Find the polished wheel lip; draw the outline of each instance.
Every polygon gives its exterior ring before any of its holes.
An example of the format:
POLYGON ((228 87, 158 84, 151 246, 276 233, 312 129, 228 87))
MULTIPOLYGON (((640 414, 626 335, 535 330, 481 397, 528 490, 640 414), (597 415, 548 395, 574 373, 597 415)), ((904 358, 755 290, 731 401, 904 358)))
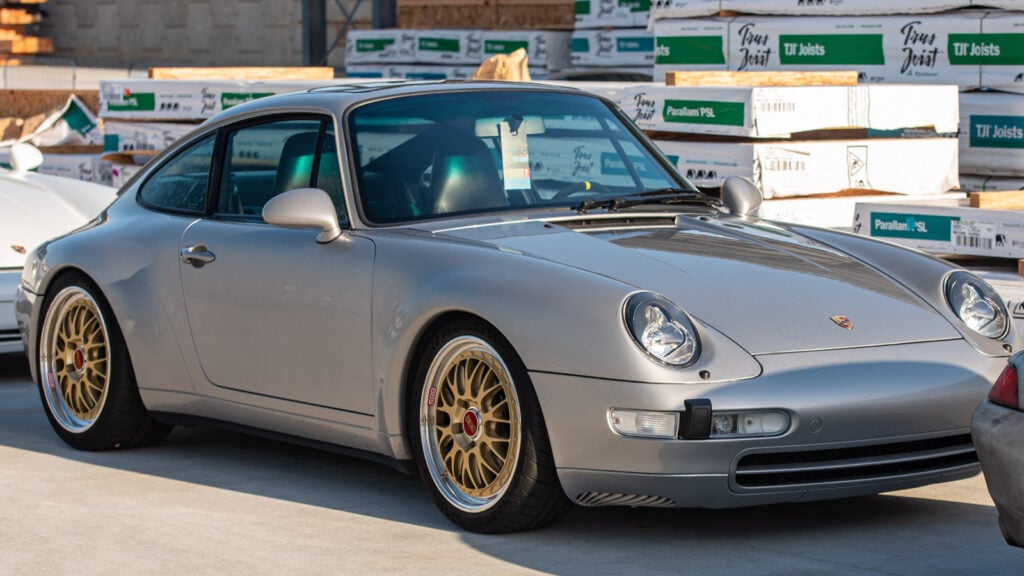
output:
POLYGON ((518 395, 508 367, 490 344, 479 338, 471 336, 459 336, 447 342, 435 356, 428 369, 420 400, 420 435, 425 464, 433 482, 447 502, 463 512, 476 513, 488 510, 499 502, 510 486, 517 467, 521 445, 521 418, 518 395), (451 467, 465 459, 490 423, 486 420, 486 402, 492 394, 483 394, 459 413, 454 422, 438 423, 438 407, 442 401, 443 387, 451 385, 447 375, 468 362, 481 364, 497 378, 496 386, 500 387, 505 399, 495 405, 508 404, 508 445, 503 464, 494 479, 481 488, 469 486, 452 476, 451 467), (453 431, 461 428, 468 414, 479 424, 474 434, 469 435, 453 431), (438 435, 449 435, 454 442, 444 447, 439 440, 438 435))
POLYGON ((111 363, 112 359, 108 326, 99 305, 89 292, 78 286, 69 286, 59 292, 47 310, 39 343, 39 359, 41 386, 46 402, 55 421, 65 430, 72 433, 83 433, 94 425, 102 411, 109 394, 111 363), (77 403, 71 403, 64 394, 78 394, 77 403), (85 388, 90 388, 94 393, 84 397, 85 388))

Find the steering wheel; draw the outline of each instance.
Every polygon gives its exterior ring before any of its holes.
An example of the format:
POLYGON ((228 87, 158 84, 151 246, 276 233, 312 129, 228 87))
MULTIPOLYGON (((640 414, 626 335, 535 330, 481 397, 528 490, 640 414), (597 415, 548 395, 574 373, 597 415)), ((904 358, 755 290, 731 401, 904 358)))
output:
POLYGON ((555 201, 563 200, 573 195, 583 193, 594 195, 611 195, 615 193, 608 187, 600 183, 589 181, 579 181, 568 185, 557 192, 550 200, 555 201))

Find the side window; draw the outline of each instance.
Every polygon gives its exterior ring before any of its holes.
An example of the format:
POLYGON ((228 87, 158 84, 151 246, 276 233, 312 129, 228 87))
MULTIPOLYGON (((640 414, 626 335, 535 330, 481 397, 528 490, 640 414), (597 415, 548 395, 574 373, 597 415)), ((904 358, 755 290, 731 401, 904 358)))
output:
POLYGON ((225 160, 220 179, 217 211, 218 215, 235 215, 259 219, 264 205, 274 196, 293 189, 311 186, 321 120, 286 120, 250 126, 228 132, 225 160))
POLYGON ((205 210, 211 162, 216 137, 212 134, 171 159, 146 180, 139 192, 139 198, 145 204, 154 208, 177 212, 202 214, 205 210))
POLYGON ((340 223, 344 224, 348 222, 344 199, 336 137, 333 127, 328 127, 325 133, 323 143, 320 150, 320 157, 314 186, 323 190, 330 196, 335 206, 340 223))

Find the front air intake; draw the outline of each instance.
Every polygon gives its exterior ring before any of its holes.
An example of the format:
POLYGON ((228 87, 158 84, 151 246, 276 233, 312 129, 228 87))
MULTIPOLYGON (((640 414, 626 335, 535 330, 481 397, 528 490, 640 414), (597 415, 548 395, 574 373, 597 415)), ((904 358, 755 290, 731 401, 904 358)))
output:
POLYGON ((671 507, 675 506, 675 502, 671 498, 655 496, 612 493, 588 492, 579 494, 576 498, 576 503, 582 506, 589 507, 614 506, 645 507, 671 507))
POLYGON ((946 472, 969 466, 977 466, 978 460, 969 434, 924 440, 824 450, 749 454, 740 459, 735 472, 735 484, 745 488, 796 486, 835 482, 892 479, 924 473, 946 472))

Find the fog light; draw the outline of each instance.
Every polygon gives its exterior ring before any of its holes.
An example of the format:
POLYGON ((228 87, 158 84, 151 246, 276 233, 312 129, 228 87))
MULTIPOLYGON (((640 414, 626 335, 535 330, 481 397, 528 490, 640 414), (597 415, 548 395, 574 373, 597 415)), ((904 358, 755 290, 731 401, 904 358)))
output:
POLYGON ((613 430, 617 433, 624 436, 655 438, 677 438, 679 425, 679 414, 674 412, 643 411, 614 409, 609 412, 609 422, 613 430))
POLYGON ((712 421, 711 438, 752 437, 776 436, 784 433, 790 428, 790 419, 787 413, 780 411, 766 411, 762 412, 733 413, 715 412, 712 421))

